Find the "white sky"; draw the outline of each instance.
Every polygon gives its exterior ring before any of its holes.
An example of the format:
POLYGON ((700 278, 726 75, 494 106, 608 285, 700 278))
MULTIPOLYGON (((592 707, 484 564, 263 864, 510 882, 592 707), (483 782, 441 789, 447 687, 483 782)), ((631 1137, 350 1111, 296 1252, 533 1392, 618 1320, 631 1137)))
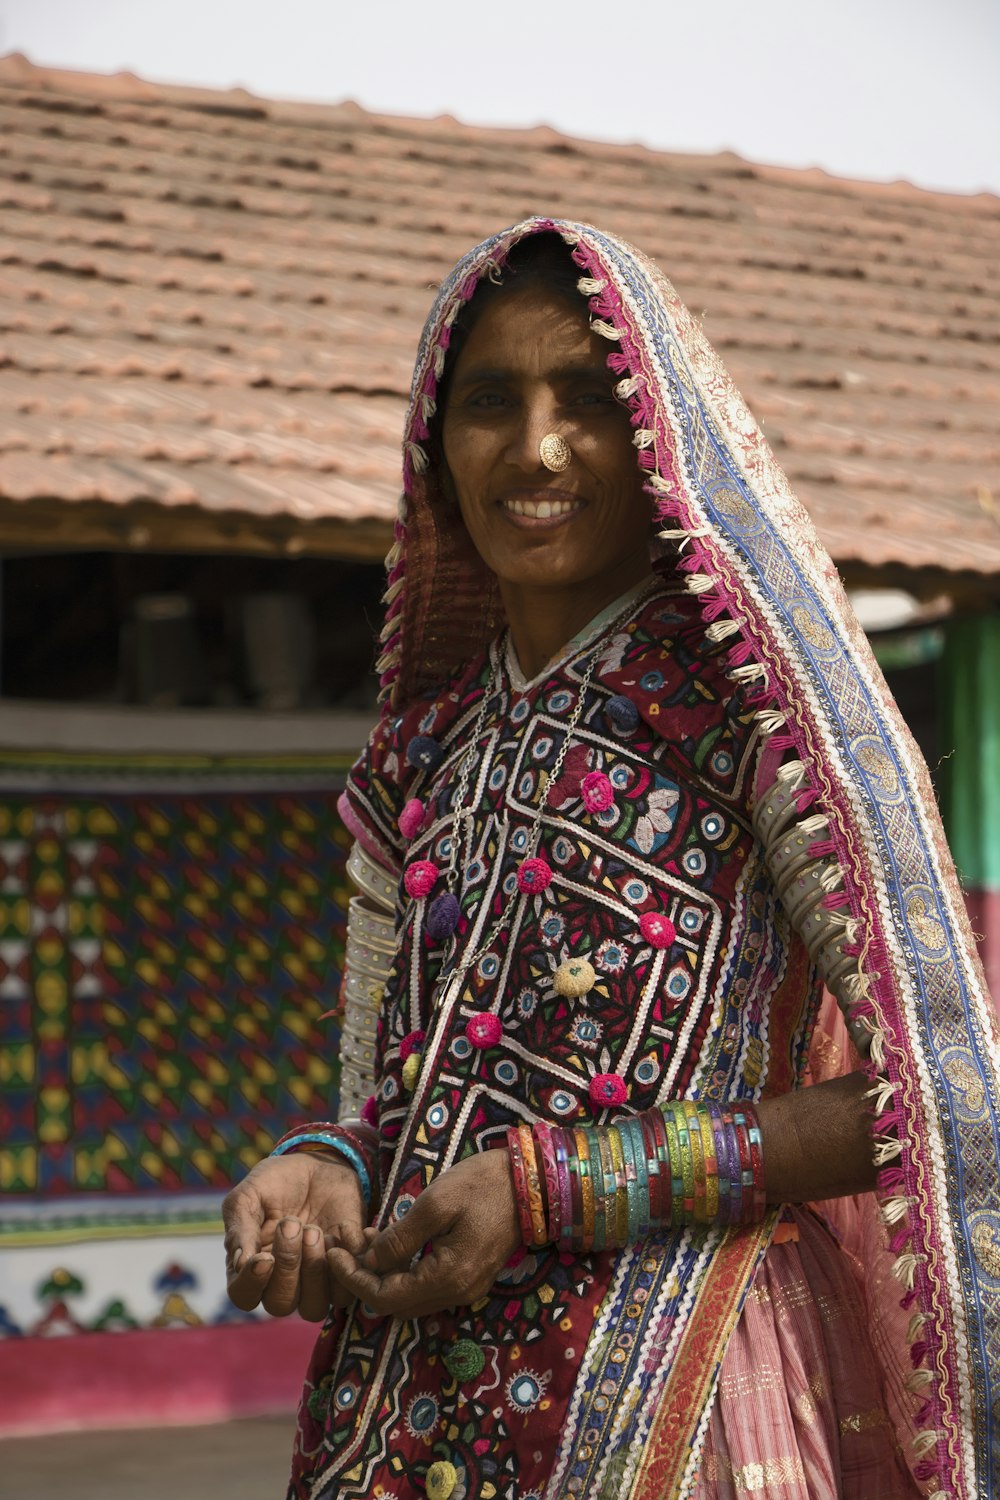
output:
POLYGON ((735 150, 750 161, 824 167, 835 175, 906 180, 933 188, 1000 191, 1000 0, 726 0, 438 0, 5 0, 0 0, 0 52, 23 51, 35 62, 104 72, 127 68, 152 79, 226 87, 240 83, 258 94, 335 102, 348 98, 380 112, 422 116, 450 113, 467 123, 550 124, 569 134, 684 151, 735 150))

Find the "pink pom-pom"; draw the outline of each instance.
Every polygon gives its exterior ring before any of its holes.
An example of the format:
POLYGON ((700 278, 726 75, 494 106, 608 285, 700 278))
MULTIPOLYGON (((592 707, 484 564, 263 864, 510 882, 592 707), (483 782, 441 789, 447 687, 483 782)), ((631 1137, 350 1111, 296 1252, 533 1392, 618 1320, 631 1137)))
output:
POLYGON ((466 1025, 465 1032, 466 1037, 475 1048, 484 1049, 496 1045, 502 1036, 503 1028, 499 1017, 490 1011, 473 1015, 466 1025))
POLYGON ((656 949, 665 949, 672 944, 676 935, 676 927, 670 918, 661 913, 647 912, 640 917, 639 926, 642 937, 656 949))
POLYGON ((362 1121, 372 1127, 377 1127, 378 1118, 377 1103, 376 1095, 370 1095, 365 1101, 361 1109, 360 1116, 362 1121))
POLYGON ((624 1079, 614 1073, 594 1075, 589 1086, 589 1095, 592 1103, 596 1108, 604 1109, 623 1104, 627 1097, 627 1089, 624 1079))
POLYGON ((523 861, 517 870, 517 886, 523 892, 535 894, 542 892, 550 885, 552 878, 552 870, 544 859, 536 856, 523 861))
POLYGON ((582 780, 581 791, 584 807, 588 813, 597 813, 605 811, 614 804, 614 791, 610 779, 603 772, 595 771, 587 774, 582 780))
POLYGON ((408 867, 404 874, 404 886, 409 896, 415 899, 421 899, 429 895, 438 880, 439 874, 438 867, 432 862, 428 860, 416 860, 408 867))
POLYGON ((427 811, 420 799, 412 798, 406 802, 399 816, 398 823, 399 829, 403 837, 408 841, 413 839, 422 829, 427 811))
POLYGON ((416 1029, 405 1036, 400 1045, 400 1055, 403 1062, 407 1061, 410 1056, 421 1050, 425 1039, 425 1031, 416 1029))

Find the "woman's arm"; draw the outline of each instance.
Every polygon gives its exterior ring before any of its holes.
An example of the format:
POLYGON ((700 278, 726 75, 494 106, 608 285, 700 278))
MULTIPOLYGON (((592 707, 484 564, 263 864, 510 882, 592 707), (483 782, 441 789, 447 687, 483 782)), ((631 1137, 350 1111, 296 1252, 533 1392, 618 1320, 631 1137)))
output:
MULTIPOLYGON (((484 1294, 522 1238, 507 1150, 491 1150, 462 1160, 440 1175, 419 1197, 407 1215, 378 1233, 367 1231, 368 1246, 364 1255, 336 1249, 328 1256, 333 1281, 384 1315, 415 1317, 471 1302, 484 1294)), ((865 1075, 857 1073, 760 1103, 757 1109, 763 1143, 765 1186, 769 1203, 802 1202, 864 1192, 874 1187, 870 1115, 865 1095, 870 1087, 865 1075)))
POLYGON ((760 1102, 757 1107, 762 1136, 766 1192, 768 1203, 800 1203, 868 1192, 875 1188, 876 1170, 873 1159, 871 1110, 866 1096, 872 1087, 864 1073, 854 1073, 760 1102))

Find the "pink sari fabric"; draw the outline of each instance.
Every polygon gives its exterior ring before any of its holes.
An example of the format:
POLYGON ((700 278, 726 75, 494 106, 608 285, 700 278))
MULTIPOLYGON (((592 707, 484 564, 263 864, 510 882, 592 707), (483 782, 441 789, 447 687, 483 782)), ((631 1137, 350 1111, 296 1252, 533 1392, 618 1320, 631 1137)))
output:
POLYGON ((920 1494, 901 1455, 871 1344, 863 1298, 855 1267, 818 1218, 807 1209, 787 1210, 761 1266, 725 1354, 693 1498, 700 1500, 915 1500, 920 1494))

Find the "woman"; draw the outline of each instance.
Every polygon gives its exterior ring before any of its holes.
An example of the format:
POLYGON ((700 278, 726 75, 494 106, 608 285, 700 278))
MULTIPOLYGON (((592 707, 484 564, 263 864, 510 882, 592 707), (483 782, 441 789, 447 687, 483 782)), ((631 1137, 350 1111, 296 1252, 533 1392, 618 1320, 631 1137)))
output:
POLYGON ((326 1319, 305 1386, 290 1496, 560 1497, 977 1495, 1000 1492, 991 1434, 999 1277, 995 1026, 925 774, 821 547, 715 356, 661 274, 627 245, 587 227, 535 218, 472 250, 442 288, 420 344, 407 432, 404 501, 389 570, 383 675, 388 708, 351 778, 342 811, 357 840, 344 1075, 349 1100, 374 1054, 363 1120, 311 1125, 287 1138, 226 1200, 230 1293, 238 1304, 326 1319), (821 976, 840 1004, 821 1015, 821 976))

